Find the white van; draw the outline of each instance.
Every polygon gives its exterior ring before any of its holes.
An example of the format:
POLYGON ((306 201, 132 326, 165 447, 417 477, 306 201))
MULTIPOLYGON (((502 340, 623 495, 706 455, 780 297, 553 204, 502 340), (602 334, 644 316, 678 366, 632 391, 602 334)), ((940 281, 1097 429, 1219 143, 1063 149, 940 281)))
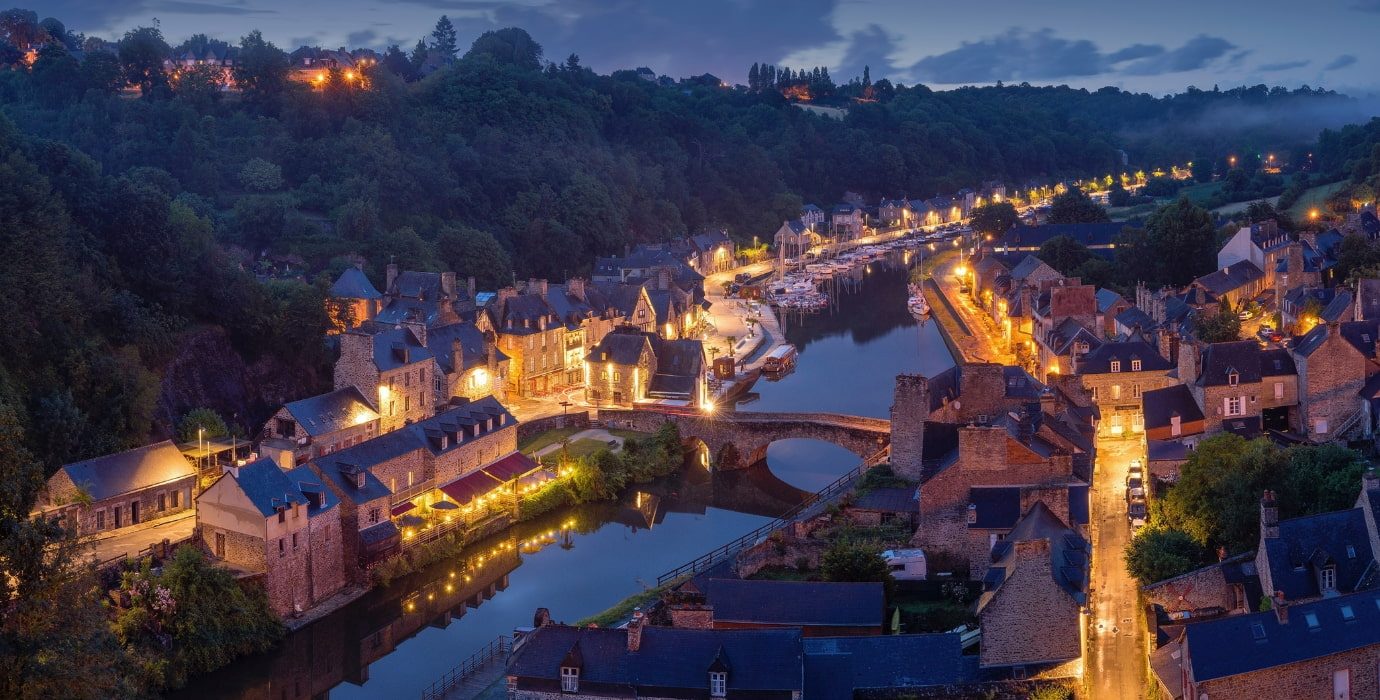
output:
POLYGON ((888 550, 881 553, 886 562, 894 579, 899 581, 912 580, 927 580, 927 569, 925 555, 922 549, 910 549, 888 550))

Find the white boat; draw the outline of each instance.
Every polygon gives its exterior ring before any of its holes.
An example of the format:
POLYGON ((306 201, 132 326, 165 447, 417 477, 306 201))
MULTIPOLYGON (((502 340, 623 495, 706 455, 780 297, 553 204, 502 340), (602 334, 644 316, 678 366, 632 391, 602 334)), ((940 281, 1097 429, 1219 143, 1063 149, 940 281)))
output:
POLYGON ((921 286, 912 283, 909 287, 911 295, 908 300, 907 307, 911 314, 921 321, 925 320, 930 316, 931 309, 924 295, 921 286))

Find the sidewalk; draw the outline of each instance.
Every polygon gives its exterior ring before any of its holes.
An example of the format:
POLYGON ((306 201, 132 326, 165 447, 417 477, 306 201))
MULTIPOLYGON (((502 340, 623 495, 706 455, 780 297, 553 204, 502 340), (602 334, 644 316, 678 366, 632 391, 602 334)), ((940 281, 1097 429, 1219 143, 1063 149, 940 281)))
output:
POLYGON ((175 542, 190 536, 194 531, 196 522, 194 510, 189 510, 177 514, 139 524, 137 529, 95 536, 87 540, 89 550, 97 562, 104 562, 124 554, 133 557, 140 551, 165 539, 175 542))

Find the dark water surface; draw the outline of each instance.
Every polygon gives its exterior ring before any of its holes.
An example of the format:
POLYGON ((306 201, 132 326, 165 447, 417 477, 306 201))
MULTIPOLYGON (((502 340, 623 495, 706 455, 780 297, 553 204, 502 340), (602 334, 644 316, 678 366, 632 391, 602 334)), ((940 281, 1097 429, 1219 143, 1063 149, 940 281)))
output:
MULTIPOLYGON (((769 447, 766 466, 734 474, 712 476, 694 465, 679 476, 629 494, 622 503, 588 505, 528 524, 474 546, 462 557, 392 583, 290 636, 274 650, 196 679, 180 698, 306 698, 328 693, 331 698, 413 698, 445 672, 497 636, 529 624, 536 607, 548 607, 556 620, 570 622, 599 612, 655 581, 658 575, 755 528, 782 513, 856 464, 857 457, 835 445, 809 440, 783 440, 769 447)), ((905 309, 907 272, 899 262, 877 262, 836 283, 835 306, 827 312, 785 318, 786 336, 801 351, 796 371, 778 380, 760 382, 743 410, 780 411, 822 411, 888 417, 894 375, 904 372, 935 373, 953 364, 933 323, 919 328, 905 309)))

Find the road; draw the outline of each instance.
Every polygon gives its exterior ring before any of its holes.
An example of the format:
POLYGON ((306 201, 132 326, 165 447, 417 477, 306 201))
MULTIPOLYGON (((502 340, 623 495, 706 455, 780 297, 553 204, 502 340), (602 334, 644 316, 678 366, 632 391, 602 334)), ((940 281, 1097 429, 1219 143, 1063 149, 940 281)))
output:
POLYGON ((1145 449, 1143 440, 1099 437, 1091 493, 1091 536, 1093 549, 1090 598, 1091 616, 1086 655, 1086 680, 1093 699, 1133 699, 1143 697, 1146 686, 1145 635, 1143 617, 1137 607, 1137 584, 1125 569, 1123 553, 1132 535, 1126 516, 1125 486, 1128 467, 1133 459, 1140 459, 1144 465, 1145 449))
POLYGON ((136 531, 96 540, 89 541, 89 550, 97 561, 106 561, 123 554, 133 556, 150 545, 166 539, 175 542, 191 535, 195 527, 195 513, 189 510, 184 513, 164 519, 157 523, 136 531))
MULTIPOLYGON (((955 271, 960 264, 967 264, 957 257, 953 257, 940 263, 932 273, 932 278, 958 313, 972 335, 972 341, 959 342, 968 362, 997 362, 1008 365, 1016 365, 1015 356, 1003 349, 1006 344, 991 316, 978 308, 967 294, 962 293, 955 271)), ((957 334, 951 334, 957 339, 957 334)))

